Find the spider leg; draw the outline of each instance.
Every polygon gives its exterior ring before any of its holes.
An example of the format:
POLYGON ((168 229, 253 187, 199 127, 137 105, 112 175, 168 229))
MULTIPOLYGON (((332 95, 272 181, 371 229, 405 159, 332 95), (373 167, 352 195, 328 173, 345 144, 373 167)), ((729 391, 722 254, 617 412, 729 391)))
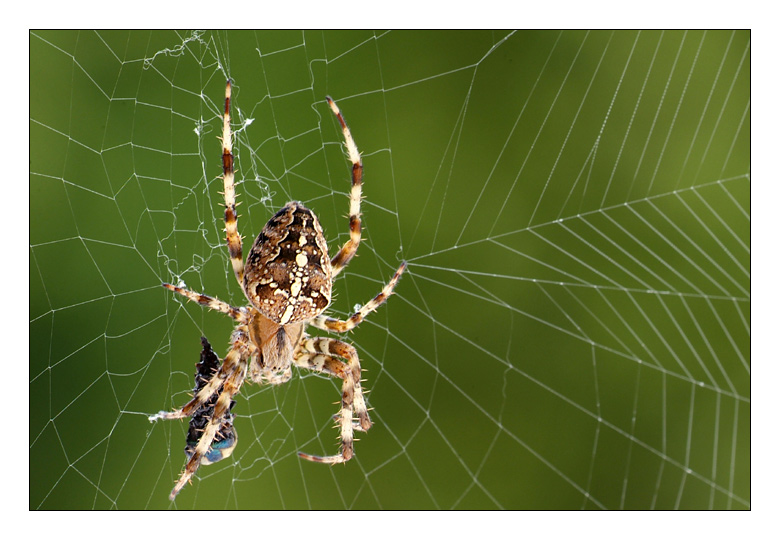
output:
POLYGON ((169 412, 161 411, 156 414, 149 417, 149 422, 154 422, 161 419, 168 420, 179 419, 189 417, 202 407, 223 384, 226 378, 233 374, 237 366, 223 362, 221 368, 208 383, 186 404, 180 409, 169 412))
POLYGON ((383 304, 392 293, 406 267, 405 261, 397 270, 392 278, 380 293, 345 321, 330 317, 320 315, 312 319, 309 323, 312 326, 320 329, 339 332, 347 332, 356 326, 369 314, 374 311, 382 304, 383 304))
POLYGON ((362 195, 362 182, 363 168, 360 154, 349 129, 337 105, 328 95, 326 99, 331 109, 338 119, 341 126, 349 158, 352 164, 352 186, 350 196, 350 207, 349 216, 350 238, 331 260, 332 270, 332 276, 335 277, 350 261, 357 251, 361 238, 360 206, 362 195))
POLYGON ((209 296, 172 285, 164 282, 162 286, 172 291, 182 295, 192 301, 196 302, 213 310, 221 312, 229 316, 239 322, 244 324, 248 322, 248 317, 242 309, 234 307, 225 302, 209 296))
POLYGON ((242 242, 237 227, 237 219, 234 176, 234 158, 232 152, 232 134, 230 124, 231 81, 229 79, 226 84, 224 113, 223 117, 222 148, 223 178, 223 184, 225 203, 225 222, 226 240, 230 258, 234 273, 239 284, 243 287, 244 273, 244 264, 242 252, 242 242))
MULTIPOLYGON (((161 411, 156 414, 149 417, 149 422, 154 422, 161 419, 166 420, 179 419, 192 416, 199 409, 218 391, 228 377, 230 377, 238 366, 233 362, 228 361, 229 357, 227 355, 225 359, 211 378, 193 397, 190 401, 181 408, 170 412, 161 411)), ((246 332, 246 327, 240 325, 234 332, 231 340, 234 344, 238 341, 242 340, 241 335, 246 332)))
POLYGON ((214 407, 213 415, 206 426, 201 437, 169 497, 172 501, 197 470, 203 458, 209 451, 225 415, 229 413, 232 399, 238 392, 246 376, 247 370, 247 361, 249 357, 248 338, 246 333, 242 331, 235 331, 234 336, 234 342, 223 363, 231 365, 230 373, 224 381, 221 392, 214 407))
POLYGON ((372 426, 362 390, 360 377, 361 369, 357 352, 352 345, 330 338, 306 338, 301 343, 294 359, 295 364, 300 367, 328 374, 343 379, 342 396, 340 413, 335 416, 340 427, 341 448, 339 454, 321 457, 299 452, 299 457, 313 462, 331 464, 346 462, 353 457, 353 432, 356 426, 353 422, 353 411, 357 415, 359 431, 366 431, 372 426), (336 358, 343 358, 347 363, 336 358))
MULTIPOLYGON (((234 414, 228 412, 222 419, 219 429, 208 452, 201 461, 201 465, 206 465, 218 462, 230 456, 238 443, 238 436, 233 425, 234 414)), ((189 460, 201 437, 206 426, 213 415, 218 395, 214 395, 192 414, 187 431, 185 453, 189 460)), ((199 362, 196 366, 195 385, 194 394, 198 393, 208 383, 214 378, 222 362, 213 350, 206 337, 201 337, 202 349, 199 362)), ((235 405, 236 401, 231 401, 230 410, 235 405)))

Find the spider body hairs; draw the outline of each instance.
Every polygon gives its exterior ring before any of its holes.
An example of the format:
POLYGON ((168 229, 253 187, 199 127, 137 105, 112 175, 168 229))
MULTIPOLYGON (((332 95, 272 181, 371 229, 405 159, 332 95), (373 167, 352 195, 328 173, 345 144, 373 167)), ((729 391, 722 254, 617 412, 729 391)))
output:
POLYGON ((229 457, 238 442, 232 416, 233 399, 247 378, 258 384, 283 384, 292 377, 292 365, 342 379, 341 408, 335 418, 340 428, 341 445, 338 454, 322 457, 300 452, 299 457, 313 462, 330 464, 343 463, 354 457, 353 431, 367 431, 372 425, 361 385, 361 367, 355 346, 333 338, 307 336, 306 326, 334 332, 348 332, 388 299, 407 266, 403 263, 378 295, 344 321, 322 315, 332 300, 332 280, 353 259, 361 239, 360 205, 362 194, 362 161, 349 129, 336 103, 328 96, 326 101, 341 125, 349 160, 352 164, 349 225, 350 237, 331 259, 318 217, 300 202, 289 202, 270 219, 255 240, 244 263, 241 238, 238 232, 230 119, 231 83, 228 79, 226 86, 222 138, 222 154, 226 241, 233 272, 249 302, 249 306, 235 307, 210 296, 165 283, 164 287, 204 306, 230 316, 236 323, 230 342, 231 346, 221 363, 204 337, 193 399, 178 410, 150 415, 149 420, 191 418, 185 451, 189 459, 169 498, 173 500, 199 467, 229 457))

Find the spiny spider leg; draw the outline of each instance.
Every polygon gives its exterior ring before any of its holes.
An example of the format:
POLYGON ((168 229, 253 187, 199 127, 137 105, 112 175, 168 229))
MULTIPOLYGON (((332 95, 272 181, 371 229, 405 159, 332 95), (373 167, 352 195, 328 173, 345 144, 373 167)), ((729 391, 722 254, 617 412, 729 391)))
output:
POLYGON ((208 452, 220 427, 223 417, 229 413, 232 399, 238 393, 246 375, 250 355, 248 348, 248 337, 245 332, 235 330, 233 345, 222 364, 232 366, 226 370, 231 373, 224 381, 221 392, 214 407, 214 412, 178 481, 169 496, 170 500, 174 500, 178 493, 191 478, 198 468, 204 455, 208 452))
POLYGON ((349 129, 338 107, 331 97, 325 96, 331 109, 336 116, 341 126, 349 158, 352 164, 352 186, 350 194, 350 204, 349 217, 350 237, 343 246, 331 260, 332 270, 332 277, 338 275, 354 256, 361 240, 361 230, 360 209, 362 194, 362 182, 363 168, 360 154, 349 129))
POLYGON ((149 417, 149 422, 154 422, 161 419, 166 420, 179 419, 191 416, 207 402, 222 386, 225 380, 232 375, 238 365, 232 362, 222 362, 219 368, 205 385, 194 395, 192 399, 180 409, 169 412, 161 411, 156 414, 149 417))
POLYGON ((293 362, 300 367, 324 373, 343 379, 341 409, 336 419, 340 427, 341 448, 339 454, 321 457, 301 452, 298 453, 299 457, 313 462, 329 464, 344 463, 354 456, 353 443, 353 411, 357 415, 360 431, 366 431, 372 426, 361 386, 361 370, 357 352, 353 346, 332 338, 306 338, 301 344, 293 362), (336 359, 343 358, 346 363, 336 359))
POLYGON ((316 317, 310 321, 310 325, 320 329, 338 332, 347 332, 356 326, 370 313, 374 311, 385 302, 392 293, 407 265, 404 261, 389 282, 388 282, 380 293, 345 321, 322 315, 316 317))
POLYGON ((240 323, 247 323, 249 319, 244 308, 236 308, 225 302, 209 296, 163 282, 162 286, 168 289, 186 297, 190 300, 205 306, 210 309, 224 313, 240 323))
POLYGON ((232 152, 232 134, 230 124, 231 83, 229 79, 226 84, 225 97, 225 105, 223 118, 222 147, 223 179, 223 184, 225 204, 225 224, 226 238, 231 264, 238 283, 243 287, 244 275, 244 266, 241 237, 238 233, 234 176, 234 158, 232 152))

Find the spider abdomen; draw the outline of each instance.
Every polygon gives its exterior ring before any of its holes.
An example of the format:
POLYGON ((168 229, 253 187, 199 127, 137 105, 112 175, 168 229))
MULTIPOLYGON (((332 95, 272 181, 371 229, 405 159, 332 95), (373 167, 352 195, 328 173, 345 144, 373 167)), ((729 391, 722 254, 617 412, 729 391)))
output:
POLYGON ((247 257, 243 285, 246 296, 257 310, 267 318, 280 325, 301 322, 319 315, 330 304, 332 274, 331 265, 322 229, 315 214, 298 202, 290 202, 270 219, 256 239, 247 257))

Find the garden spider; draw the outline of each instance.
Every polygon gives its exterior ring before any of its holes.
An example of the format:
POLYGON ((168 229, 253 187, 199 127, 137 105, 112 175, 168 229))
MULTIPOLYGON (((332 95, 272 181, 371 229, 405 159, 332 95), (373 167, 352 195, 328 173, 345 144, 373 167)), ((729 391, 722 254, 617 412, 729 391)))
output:
MULTIPOLYGON (((331 302, 332 280, 353 258, 361 239, 360 207, 362 188, 362 162, 356 145, 337 105, 330 97, 326 98, 342 129, 348 156, 352 164, 352 183, 349 218, 350 237, 333 258, 329 258, 327 245, 317 216, 299 202, 289 202, 270 219, 256 239, 244 264, 241 238, 238 233, 234 181, 234 163, 230 122, 231 83, 228 79, 226 86, 222 138, 222 155, 225 209, 226 240, 233 271, 250 305, 237 308, 215 298, 166 283, 162 286, 211 309, 224 313, 236 321, 230 348, 218 370, 196 391, 192 400, 179 409, 150 416, 150 421, 206 416, 213 410, 198 441, 188 441, 186 466, 170 495, 172 501, 202 463, 211 462, 210 456, 221 459, 214 451, 222 437, 232 429, 230 411, 232 399, 239 391, 247 375, 256 383, 283 384, 292 377, 291 364, 343 379, 340 412, 334 417, 340 428, 341 448, 337 455, 321 457, 299 452, 301 458, 314 462, 332 464, 345 462, 353 457, 353 430, 367 431, 372 425, 361 387, 361 367, 356 350, 352 345, 332 338, 306 336, 306 325, 329 331, 346 332, 355 327, 390 296, 406 266, 402 264, 379 294, 344 321, 321 315, 331 302), (216 402, 209 402, 216 395, 216 402)), ((231 441, 229 451, 236 442, 231 441)))

